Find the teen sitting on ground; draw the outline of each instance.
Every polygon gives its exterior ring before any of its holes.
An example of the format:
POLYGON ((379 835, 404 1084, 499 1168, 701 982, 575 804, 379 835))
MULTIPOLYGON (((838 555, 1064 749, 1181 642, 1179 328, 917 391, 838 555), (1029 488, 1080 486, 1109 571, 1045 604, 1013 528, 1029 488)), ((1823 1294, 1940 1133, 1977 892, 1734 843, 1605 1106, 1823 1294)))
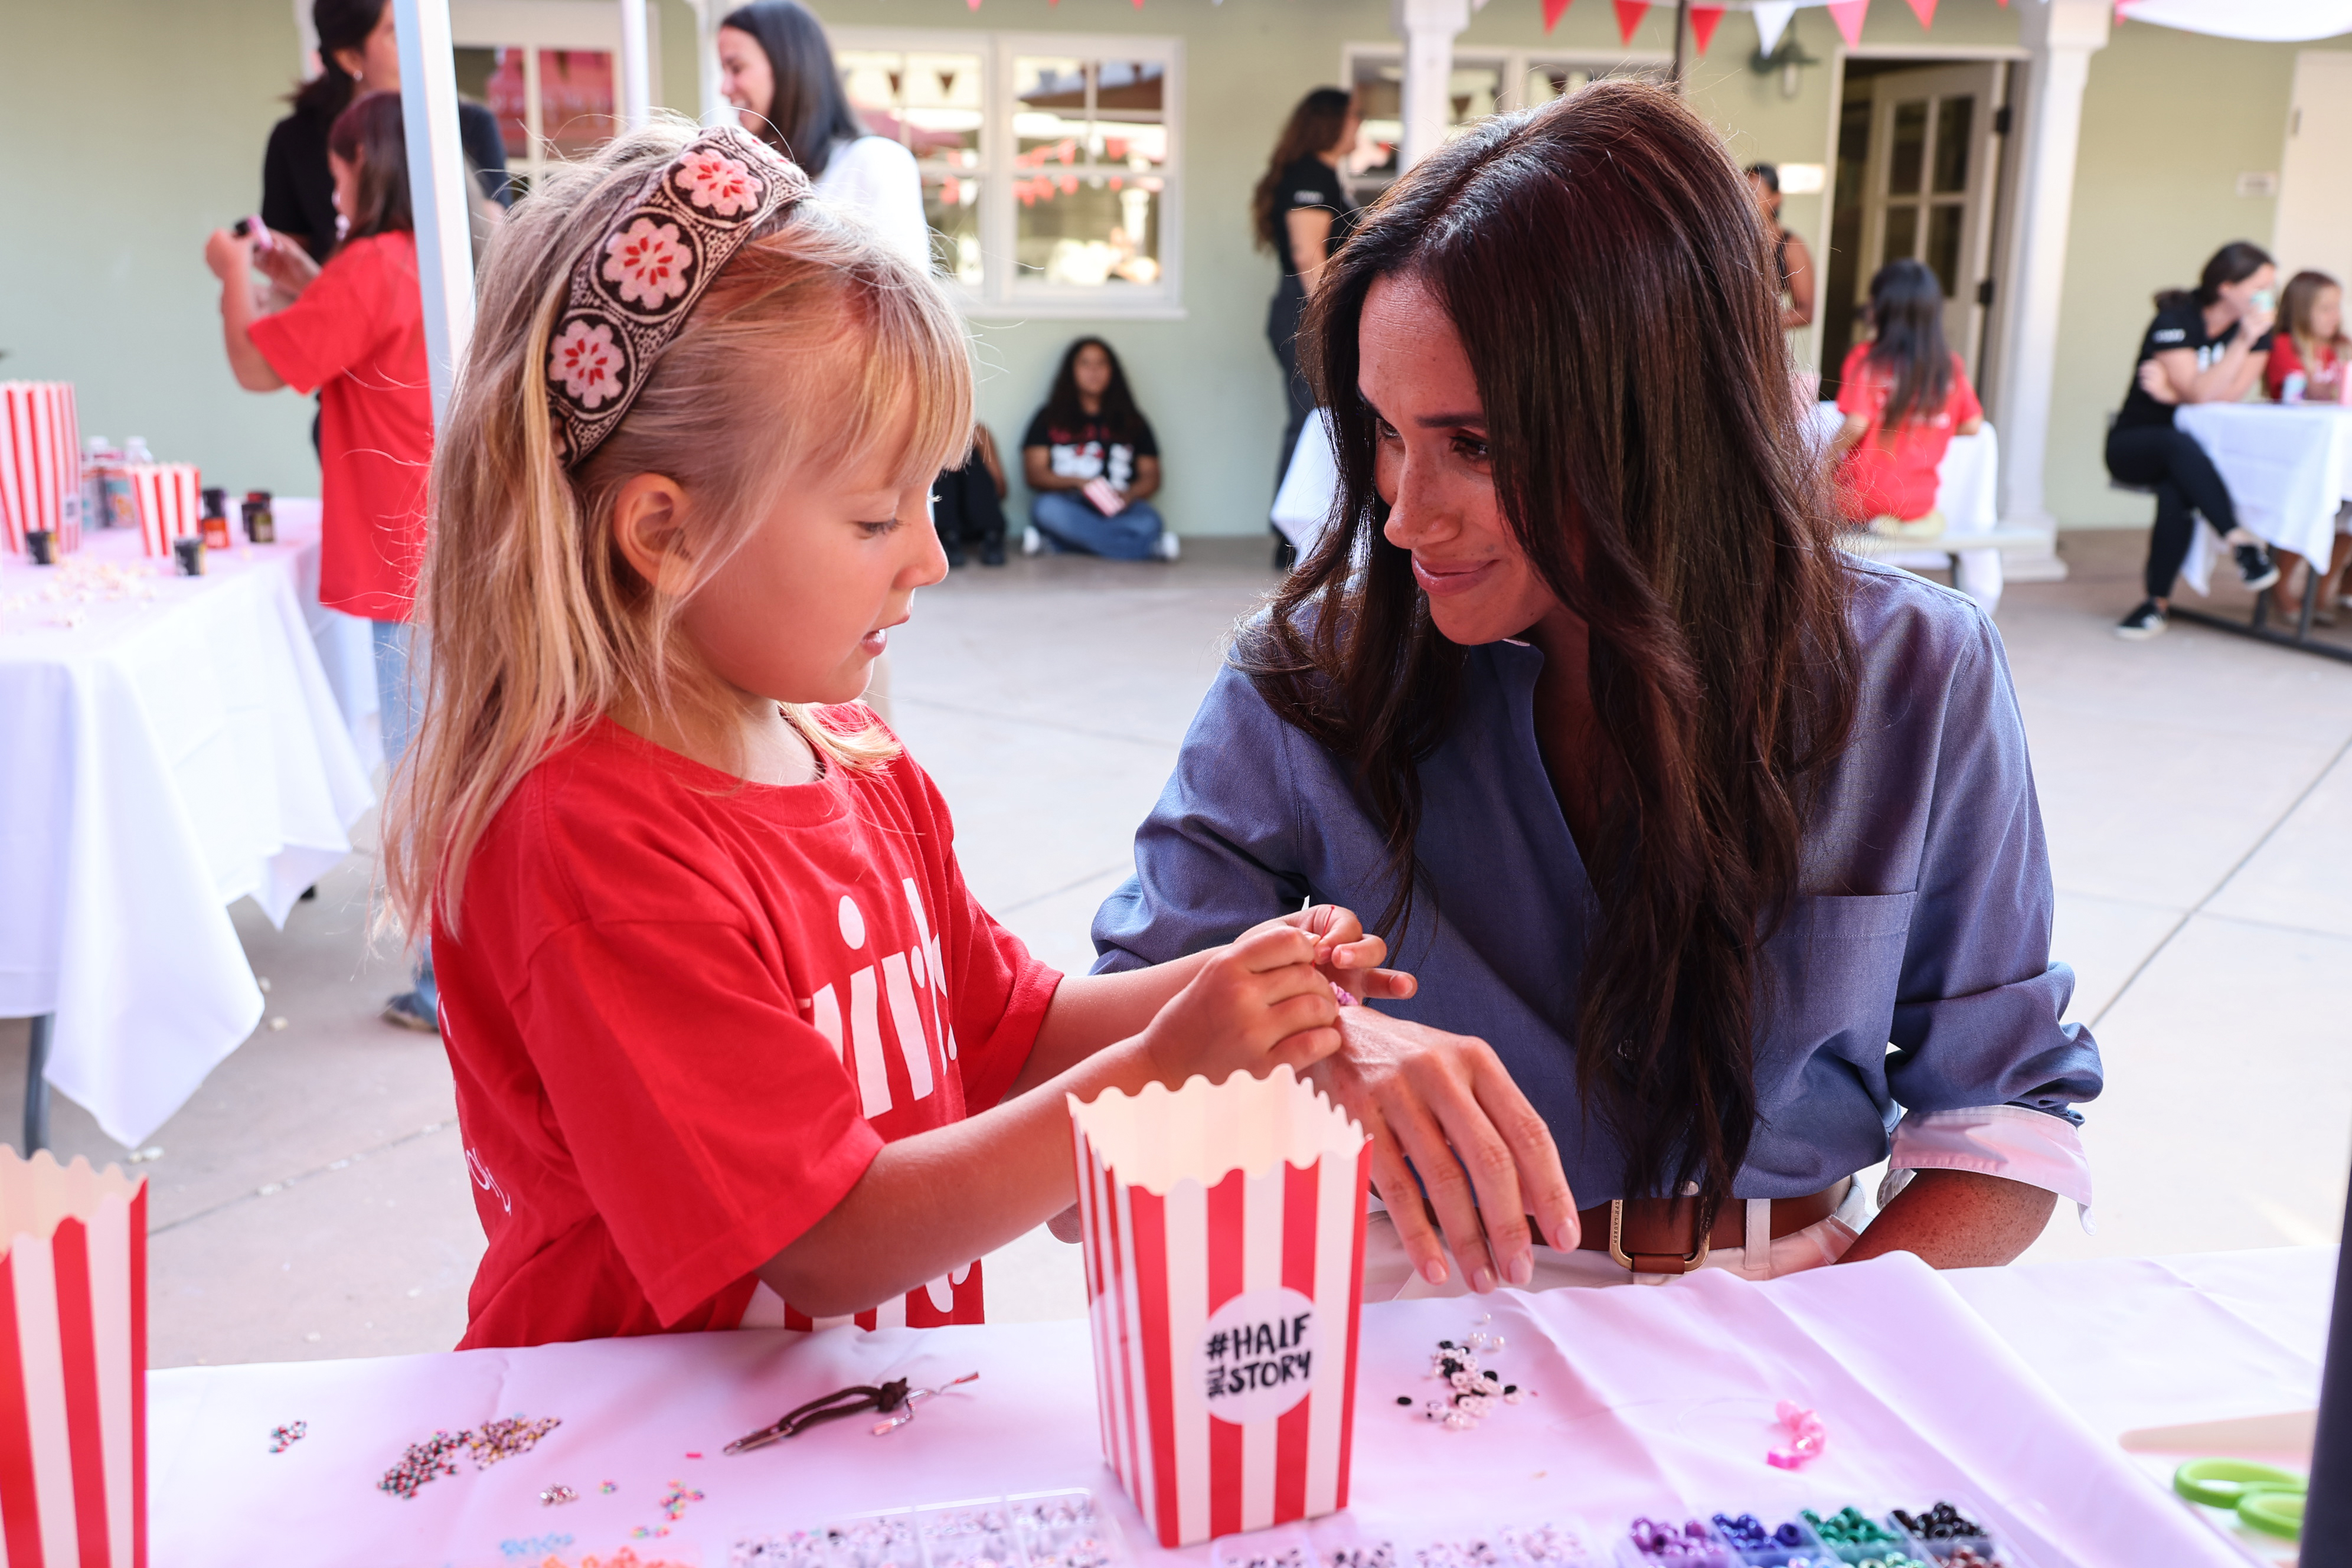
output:
POLYGON ((1178 559, 1179 543, 1147 500, 1160 487, 1161 468, 1152 428, 1137 407, 1116 354, 1103 339, 1085 336, 1073 342, 1060 365, 1048 400, 1033 419, 1024 438, 1024 479, 1032 490, 1031 526, 1023 539, 1024 555, 1052 548, 1125 560, 1178 559))
POLYGON ((1939 466, 1954 435, 1974 435, 1982 428, 1982 410, 1959 358, 1948 346, 1942 327, 1944 295, 1936 273, 1920 261, 1902 258, 1881 268, 1870 284, 1868 315, 1874 334, 1871 342, 1854 345, 1844 361, 1837 405, 1846 416, 1832 445, 1834 490, 1844 520, 1883 535, 1895 537, 1940 535, 1947 521, 1936 508, 1939 466))

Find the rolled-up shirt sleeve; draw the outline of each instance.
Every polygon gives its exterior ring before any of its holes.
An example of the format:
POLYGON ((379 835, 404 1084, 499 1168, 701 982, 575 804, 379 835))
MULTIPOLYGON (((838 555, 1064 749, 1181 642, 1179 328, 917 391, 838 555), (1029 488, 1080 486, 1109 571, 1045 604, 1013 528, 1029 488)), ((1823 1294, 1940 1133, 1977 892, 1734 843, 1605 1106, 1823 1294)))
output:
POLYGON ((1292 778, 1289 748, 1312 746, 1268 709, 1239 670, 1223 668, 1192 721, 1172 773, 1135 838, 1135 875, 1104 902, 1092 926, 1098 973, 1159 964, 1232 940, 1244 931, 1298 905, 1308 892, 1297 820, 1300 796, 1292 778))
POLYGON ((2104 1084, 2098 1047, 2085 1026, 2061 1021, 2074 985, 2072 969, 2050 959, 2054 895, 2021 718, 2004 656, 1990 625, 1979 614, 1943 695, 1945 709, 1914 913, 1893 1018, 1887 1086, 1906 1113, 1894 1136, 1889 1175, 1924 1168, 1969 1169, 2007 1177, 2073 1197, 2087 1215, 2091 1183, 2077 1135, 2078 1104, 2096 1097, 2104 1084))

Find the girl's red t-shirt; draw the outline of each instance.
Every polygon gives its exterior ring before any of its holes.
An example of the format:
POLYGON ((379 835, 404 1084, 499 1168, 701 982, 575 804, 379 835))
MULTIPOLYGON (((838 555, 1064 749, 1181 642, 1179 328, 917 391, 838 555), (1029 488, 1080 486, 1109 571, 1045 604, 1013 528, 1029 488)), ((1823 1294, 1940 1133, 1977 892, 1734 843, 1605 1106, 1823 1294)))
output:
POLYGON ((1935 509, 1939 467, 1957 427, 1983 415, 1958 354, 1952 355, 1951 383, 1943 407, 1924 418, 1913 416, 1890 432, 1883 429, 1882 419, 1895 378, 1868 363, 1868 343, 1851 349, 1843 367, 1837 405, 1845 415, 1864 416, 1870 421, 1859 442, 1846 454, 1837 471, 1836 485, 1846 517, 1858 522, 1886 515, 1909 522, 1923 518, 1935 509))
MULTIPOLYGON (((840 1203, 886 1142, 950 1124, 999 1101, 1024 1065, 1060 977, 983 911, 962 882, 945 802, 911 757, 789 788, 748 784, 646 742, 605 720, 540 763, 497 813, 468 864, 458 934, 435 924, 433 952, 467 1162, 488 1247, 472 1287, 464 1349, 758 1325, 808 1327, 753 1272, 840 1203)), ((856 1319, 866 1327, 982 1321, 978 1262, 856 1319)), ((819 711, 822 721, 854 727, 863 709, 819 711)))
POLYGON ((407 620, 425 545, 427 487, 433 429, 416 255, 413 234, 388 231, 347 242, 289 307, 252 322, 250 338, 278 375, 299 393, 320 392, 320 454, 322 472, 322 540, 320 599, 326 606, 373 620, 407 620))
POLYGON ((2266 395, 2274 402, 2283 399, 2286 376, 2298 372, 2305 376, 2305 398, 2326 402, 2340 389, 2344 365, 2334 343, 2319 343, 2315 365, 2305 365, 2292 335, 2282 329, 2273 338, 2263 374, 2266 395))

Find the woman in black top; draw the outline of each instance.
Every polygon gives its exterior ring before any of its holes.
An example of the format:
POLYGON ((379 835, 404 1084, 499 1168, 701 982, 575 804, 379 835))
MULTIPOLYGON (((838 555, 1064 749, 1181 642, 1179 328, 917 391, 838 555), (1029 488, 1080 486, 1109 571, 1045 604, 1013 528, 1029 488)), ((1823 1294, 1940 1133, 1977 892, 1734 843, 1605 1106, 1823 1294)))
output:
POLYGON ((2246 587, 2259 591, 2276 582, 2280 572, 2258 537, 2239 526, 2229 490, 2201 445, 2174 426, 2174 406, 2181 403, 2237 402, 2261 379, 2271 343, 2276 271, 2269 254, 2249 241, 2227 244, 2205 264, 2197 290, 2167 290, 2157 296, 2158 313, 2141 343, 2135 378, 2105 442, 2105 464, 2116 481, 2155 489, 2157 504, 2145 574, 2146 599, 2116 626, 2116 636, 2140 641, 2165 631, 2171 591, 2191 543, 2194 510, 2230 545, 2246 587))
POLYGON ((1349 94, 1337 88, 1319 88, 1307 94, 1294 110, 1254 194, 1252 211, 1257 243, 1276 254, 1283 276, 1269 310, 1267 333, 1285 376, 1288 410, 1276 475, 1277 491, 1315 397, 1298 370, 1295 342, 1301 313, 1325 262, 1339 247, 1352 225, 1354 210, 1340 179, 1340 163, 1356 140, 1361 118, 1349 94))
MULTIPOLYGON (((323 263, 335 247, 338 237, 332 178, 327 161, 329 129, 341 110, 362 91, 399 91, 401 80, 394 11, 387 0, 315 0, 312 10, 322 72, 293 96, 293 111, 274 127, 266 150, 261 219, 270 230, 298 241, 315 261, 323 263)), ((480 104, 459 101, 461 144, 486 196, 505 206, 511 203, 502 140, 495 117, 480 104)))

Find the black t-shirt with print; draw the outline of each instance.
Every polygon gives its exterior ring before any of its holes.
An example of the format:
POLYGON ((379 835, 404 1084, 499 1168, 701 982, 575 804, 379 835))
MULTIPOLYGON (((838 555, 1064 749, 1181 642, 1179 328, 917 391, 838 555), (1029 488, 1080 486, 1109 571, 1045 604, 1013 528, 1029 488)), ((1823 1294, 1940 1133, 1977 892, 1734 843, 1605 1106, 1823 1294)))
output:
POLYGON ((1083 480, 1105 476, 1115 489, 1124 494, 1133 484, 1136 458, 1160 455, 1150 423, 1139 415, 1134 430, 1116 434, 1099 416, 1086 416, 1072 424, 1053 420, 1049 409, 1041 409, 1030 423, 1023 442, 1024 447, 1047 447, 1050 470, 1057 476, 1083 480))
POLYGON ((1282 170, 1274 202, 1276 250, 1285 275, 1297 274, 1286 215, 1292 210, 1320 207, 1331 212, 1334 220, 1326 246, 1325 259, 1336 251, 1353 226, 1356 210, 1347 195, 1338 169, 1312 155, 1296 160, 1282 170))
MULTIPOLYGON (((2142 340, 2130 386, 2115 424, 2117 429, 2173 425, 2175 405, 2163 403, 2149 395, 2138 383, 2138 366, 2162 353, 2183 349, 2196 352, 2198 370, 2202 373, 2224 353, 2239 334, 2240 323, 2233 322, 2217 336, 2208 335, 2201 306, 2192 298, 2161 308, 2142 340)), ((2267 332, 2252 345, 2256 353, 2268 351, 2275 332, 2267 332)))

